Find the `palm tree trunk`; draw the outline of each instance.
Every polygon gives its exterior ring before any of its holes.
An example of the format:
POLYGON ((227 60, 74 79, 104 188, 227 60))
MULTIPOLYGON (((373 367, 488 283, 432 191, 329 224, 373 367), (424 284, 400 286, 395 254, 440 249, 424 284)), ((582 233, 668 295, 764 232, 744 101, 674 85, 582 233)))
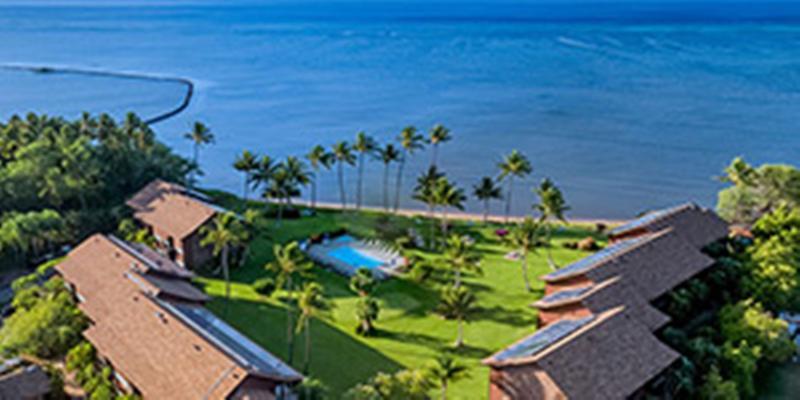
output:
POLYGON ((458 288, 460 288, 462 282, 461 275, 461 269, 459 268, 455 270, 455 283, 454 287, 457 289, 458 288))
POLYGON ((548 264, 553 271, 559 268, 556 264, 552 255, 552 231, 549 225, 546 227, 547 233, 547 250, 546 248, 548 264))
POLYGON ((287 281, 286 287, 287 293, 287 305, 286 303, 287 311, 287 342, 288 352, 287 356, 288 364, 292 365, 293 355, 293 343, 293 330, 292 307, 292 298, 293 288, 291 275, 287 281))
POLYGON ((311 206, 312 210, 316 211, 317 186, 317 184, 316 179, 317 179, 316 175, 315 175, 311 182, 312 187, 311 188, 311 206))
POLYGON ((490 210, 490 201, 488 198, 484 200, 484 210, 483 223, 486 224, 488 223, 488 219, 490 210))
POLYGON ((455 344, 456 345, 454 346, 459 348, 463 346, 463 318, 459 317, 458 320, 458 330, 457 339, 455 344))
POLYGON ((510 215, 513 187, 513 176, 510 175, 509 177, 507 193, 507 198, 505 210, 505 223, 508 224, 510 215))
POLYGON ((284 206, 284 200, 282 199, 278 199, 278 217, 277 224, 280 225, 282 221, 284 206))
POLYGON ((249 177, 249 173, 245 172, 245 176, 243 188, 243 196, 245 203, 248 201, 248 196, 249 182, 250 178, 249 177))
POLYGON ((443 237, 443 243, 446 241, 447 237, 448 226, 448 222, 447 207, 443 207, 442 212, 441 228, 443 237))
POLYGON ((387 213, 389 212, 389 194, 388 190, 389 182, 389 165, 387 162, 384 169, 383 186, 383 196, 384 208, 387 213))
POLYGON ((441 385, 441 398, 442 400, 446 400, 447 398, 447 381, 443 379, 442 378, 441 385))
POLYGON ((435 167, 437 166, 438 152, 438 143, 437 143, 433 145, 431 167, 435 167))
POLYGON ((304 363, 303 374, 307 375, 309 371, 310 365, 311 340, 310 327, 311 326, 310 321, 310 317, 305 320, 305 344, 304 363))
POLYGON ((194 149, 193 162, 195 166, 195 170, 193 170, 191 180, 191 187, 194 188, 197 175, 197 171, 199 168, 199 145, 200 144, 196 143, 194 145, 194 149))
POLYGON ((230 299, 230 281, 228 259, 229 248, 226 244, 222 249, 222 262, 225 284, 225 305, 223 311, 223 316, 227 316, 227 312, 229 307, 230 299))
POLYGON ((363 161, 364 153, 359 154, 358 169, 357 189, 356 200, 356 210, 360 210, 362 205, 362 194, 363 172, 363 161))
POLYGON ((429 230, 429 242, 433 247, 435 239, 435 217, 434 215, 435 211, 433 203, 428 203, 428 208, 429 230))
POLYGON ((346 201, 346 196, 344 188, 344 173, 343 168, 342 161, 339 161, 338 166, 337 175, 338 173, 338 178, 340 193, 340 198, 342 205, 342 210, 345 211, 347 206, 346 201))
POLYGON ((528 276, 528 261, 527 263, 528 254, 527 250, 523 252, 522 261, 521 259, 522 265, 523 278, 525 285, 526 291, 530 292, 532 290, 531 287, 528 276))
POLYGON ((407 150, 404 150, 402 158, 400 161, 398 168, 396 180, 396 186, 394 206, 394 213, 396 214, 399 209, 400 197, 402 189, 402 181, 403 173, 405 162, 407 155, 407 150))

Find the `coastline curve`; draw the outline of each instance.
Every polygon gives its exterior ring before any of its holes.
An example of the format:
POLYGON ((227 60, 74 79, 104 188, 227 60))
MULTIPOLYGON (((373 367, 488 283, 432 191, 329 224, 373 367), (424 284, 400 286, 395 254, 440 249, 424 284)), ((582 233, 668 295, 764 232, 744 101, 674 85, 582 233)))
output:
POLYGON ((181 113, 189 106, 194 95, 195 83, 189 79, 181 77, 165 76, 144 73, 126 72, 86 68, 42 65, 22 64, 0 64, 0 70, 29 72, 36 74, 66 74, 113 78, 135 80, 142 80, 154 82, 166 82, 177 83, 184 86, 186 91, 181 102, 175 107, 152 117, 144 119, 144 122, 149 125, 158 123, 173 117, 181 113))

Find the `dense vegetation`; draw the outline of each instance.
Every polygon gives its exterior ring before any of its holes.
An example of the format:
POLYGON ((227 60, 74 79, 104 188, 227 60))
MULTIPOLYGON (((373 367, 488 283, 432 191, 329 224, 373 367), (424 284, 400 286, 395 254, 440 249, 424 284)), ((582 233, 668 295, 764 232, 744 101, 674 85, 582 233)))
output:
POLYGON ((134 114, 128 114, 123 121, 117 122, 105 114, 95 118, 87 114, 74 121, 29 113, 25 118, 13 117, 6 123, 0 125, 0 267, 22 267, 39 257, 56 249, 63 244, 78 242, 89 233, 111 230, 124 210, 121 206, 125 199, 155 177, 183 183, 186 174, 193 170, 193 164, 172 153, 168 147, 156 140, 154 132, 134 114))

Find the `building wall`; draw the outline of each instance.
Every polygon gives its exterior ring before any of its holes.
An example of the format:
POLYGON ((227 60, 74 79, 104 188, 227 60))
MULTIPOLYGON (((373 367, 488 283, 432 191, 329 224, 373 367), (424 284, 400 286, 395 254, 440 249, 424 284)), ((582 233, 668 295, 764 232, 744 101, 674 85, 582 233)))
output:
POLYGON ((489 400, 566 400, 567 398, 564 394, 546 373, 534 365, 517 366, 500 368, 493 368, 490 372, 490 377, 489 400))
POLYGON ((541 308, 538 315, 539 321, 539 328, 546 326, 563 318, 580 318, 588 316, 592 314, 591 311, 580 303, 576 303, 546 310, 541 308))
POLYGON ((566 289, 569 289, 586 286, 595 283, 584 275, 581 275, 558 282, 547 282, 545 288, 545 295, 546 295, 566 289))
POLYGON ((183 240, 181 244, 182 257, 185 267, 192 269, 200 267, 214 259, 212 248, 211 246, 201 246, 202 236, 200 232, 202 228, 200 228, 183 240))

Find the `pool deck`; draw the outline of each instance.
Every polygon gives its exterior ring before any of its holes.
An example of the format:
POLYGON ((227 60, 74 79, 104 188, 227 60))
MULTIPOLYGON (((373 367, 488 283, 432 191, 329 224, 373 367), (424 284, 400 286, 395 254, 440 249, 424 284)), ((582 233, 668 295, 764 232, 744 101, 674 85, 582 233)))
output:
POLYGON ((397 274, 396 269, 401 266, 401 259, 399 255, 382 254, 380 249, 371 249, 369 243, 347 235, 335 238, 323 243, 310 245, 305 251, 314 262, 322 266, 333 270, 345 276, 350 277, 354 275, 359 268, 368 268, 378 280, 386 279, 397 274), (380 265, 354 265, 346 261, 347 257, 355 261, 360 259, 380 265), (346 254, 336 255, 331 255, 332 252, 336 252, 342 249, 347 249, 356 254, 350 255, 346 254))

